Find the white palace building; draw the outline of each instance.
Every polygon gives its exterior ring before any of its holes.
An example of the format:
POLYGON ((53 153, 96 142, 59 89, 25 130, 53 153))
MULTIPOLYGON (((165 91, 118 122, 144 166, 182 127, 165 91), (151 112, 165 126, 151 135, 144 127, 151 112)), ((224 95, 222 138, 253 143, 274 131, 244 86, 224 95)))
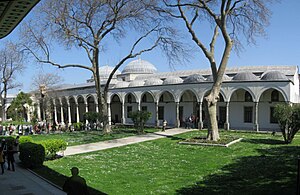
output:
MULTIPOLYGON (((156 126, 162 126, 162 120, 167 120, 168 126, 173 127, 183 126, 185 118, 191 115, 195 116, 197 120, 195 123, 200 128, 205 127, 206 122, 203 110, 203 103, 204 97, 212 85, 213 81, 210 70, 191 70, 168 72, 158 72, 154 65, 145 60, 137 59, 125 66, 122 72, 117 71, 110 85, 108 102, 109 118, 109 123, 132 124, 131 119, 127 117, 129 112, 137 110, 146 110, 152 113, 152 117, 147 123, 147 125, 156 126)), ((220 128, 231 129, 249 129, 258 131, 269 130, 278 130, 279 127, 273 115, 275 105, 279 103, 300 103, 299 90, 299 75, 297 66, 249 66, 247 67, 228 68, 224 77, 217 109, 217 115, 220 128)), ((64 123, 68 124, 78 122, 85 122, 83 116, 84 112, 97 112, 97 101, 93 77, 83 84, 71 85, 61 87, 49 93, 55 94, 52 99, 54 110, 54 120, 58 123, 64 123)), ((104 85, 109 75, 113 68, 108 66, 104 66, 100 68, 101 84, 104 85)), ((38 116, 39 120, 43 120, 43 114, 39 106, 37 106, 38 116)), ((33 100, 39 105, 40 99, 33 100)))

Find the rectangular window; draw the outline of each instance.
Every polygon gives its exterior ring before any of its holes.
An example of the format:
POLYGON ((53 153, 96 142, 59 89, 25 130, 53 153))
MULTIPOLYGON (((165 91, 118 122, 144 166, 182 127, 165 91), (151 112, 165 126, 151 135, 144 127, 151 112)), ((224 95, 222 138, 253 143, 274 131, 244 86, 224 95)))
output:
POLYGON ((253 121, 253 107, 244 107, 244 122, 247 123, 252 123, 253 121))
POLYGON ((274 116, 274 112, 275 108, 274 107, 270 107, 270 123, 278 123, 278 121, 274 116))
POLYGON ((142 106, 141 109, 141 111, 147 111, 147 106, 142 106))
POLYGON ((159 106, 158 109, 158 119, 160 120, 164 120, 164 107, 163 106, 159 106))
POLYGON ((132 112, 132 106, 127 106, 127 119, 128 117, 130 112, 132 112))

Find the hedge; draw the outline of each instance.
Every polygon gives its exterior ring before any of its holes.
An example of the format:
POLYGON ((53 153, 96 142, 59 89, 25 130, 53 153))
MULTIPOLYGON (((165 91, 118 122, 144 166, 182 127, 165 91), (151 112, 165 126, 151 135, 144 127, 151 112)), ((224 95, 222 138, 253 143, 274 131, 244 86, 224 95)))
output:
POLYGON ((65 150, 67 146, 67 144, 64 140, 60 139, 48 139, 50 140, 45 140, 37 142, 43 145, 45 149, 46 158, 50 159, 54 159, 56 155, 57 152, 65 150))
POLYGON ((40 144, 33 143, 29 142, 25 142, 27 143, 20 144, 20 153, 19 158, 24 166, 27 168, 31 168, 40 167, 42 166, 45 159, 45 147, 40 144))
POLYGON ((33 142, 33 141, 32 137, 26 136, 20 136, 19 141, 20 144, 29 142, 33 142))

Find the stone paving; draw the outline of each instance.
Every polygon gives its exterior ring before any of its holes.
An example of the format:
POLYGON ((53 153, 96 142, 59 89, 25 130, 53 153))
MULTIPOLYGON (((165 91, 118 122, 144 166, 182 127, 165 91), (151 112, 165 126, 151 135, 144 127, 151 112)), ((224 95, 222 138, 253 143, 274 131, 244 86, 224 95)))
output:
POLYGON ((63 155, 65 156, 84 153, 102 150, 112 148, 124 146, 126 145, 138 143, 157 139, 182 133, 196 130, 194 129, 189 129, 173 128, 175 129, 170 129, 163 132, 162 131, 154 133, 150 133, 142 135, 132 136, 119 139, 111 140, 100 142, 75 146, 71 146, 69 147, 65 150, 63 155))

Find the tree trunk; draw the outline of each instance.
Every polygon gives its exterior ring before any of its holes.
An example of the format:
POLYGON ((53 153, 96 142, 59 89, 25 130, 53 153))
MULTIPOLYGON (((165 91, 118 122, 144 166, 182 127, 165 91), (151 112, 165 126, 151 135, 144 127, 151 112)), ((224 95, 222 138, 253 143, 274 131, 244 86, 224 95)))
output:
POLYGON ((205 98, 206 106, 205 105, 206 114, 208 121, 208 130, 207 139, 210 140, 217 141, 220 139, 219 134, 218 128, 217 113, 217 103, 219 98, 219 94, 221 86, 222 85, 214 85, 209 93, 205 98))
POLYGON ((208 132, 207 139, 215 141, 219 140, 220 136, 219 138, 218 126, 218 122, 216 116, 216 109, 217 105, 213 103, 209 102, 207 102, 208 120, 208 132))
MULTIPOLYGON (((104 134, 108 134, 111 133, 112 129, 111 131, 111 126, 109 125, 108 114, 107 99, 107 98, 102 97, 102 106, 101 113, 103 121, 103 132, 104 134)), ((107 96, 105 92, 104 96, 107 96)))

